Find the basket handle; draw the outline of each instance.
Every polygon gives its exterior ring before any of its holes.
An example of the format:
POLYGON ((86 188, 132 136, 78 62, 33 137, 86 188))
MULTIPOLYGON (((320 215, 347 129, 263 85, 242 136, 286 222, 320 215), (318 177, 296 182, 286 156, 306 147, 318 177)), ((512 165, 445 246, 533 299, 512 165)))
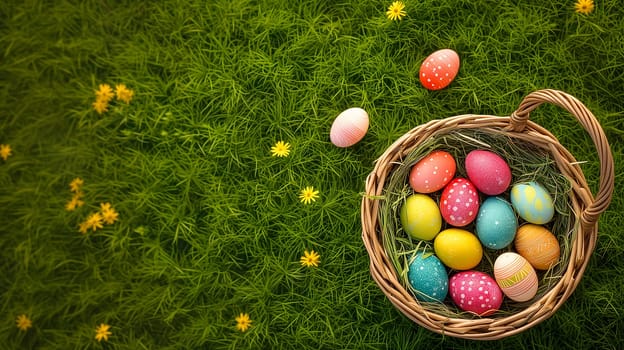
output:
POLYGON ((600 176, 599 189, 592 204, 585 209, 581 216, 582 222, 588 227, 593 226, 597 221, 601 213, 605 211, 610 203, 614 186, 614 162, 609 144, 603 130, 593 114, 587 108, 584 104, 574 97, 564 92, 556 90, 546 89, 533 92, 526 96, 521 103, 516 111, 512 113, 510 119, 511 125, 507 128, 514 132, 522 132, 526 127, 530 112, 545 102, 556 105, 566 110, 576 117, 583 127, 589 134, 597 150, 600 163, 600 176))

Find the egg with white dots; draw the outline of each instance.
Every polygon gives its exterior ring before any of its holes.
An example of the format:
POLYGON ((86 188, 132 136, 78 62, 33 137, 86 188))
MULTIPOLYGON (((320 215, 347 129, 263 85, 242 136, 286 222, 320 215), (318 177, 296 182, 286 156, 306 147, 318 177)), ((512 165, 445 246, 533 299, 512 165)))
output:
POLYGON ((504 297, 502 292, 495 279, 486 273, 474 270, 470 270, 456 273, 449 279, 449 293, 453 301, 461 310, 473 313, 479 316, 485 316, 490 315, 500 309, 504 297))
POLYGON ((441 195, 439 204, 442 217, 447 223, 453 226, 460 227, 466 226, 474 221, 478 213, 479 207, 479 195, 475 186, 467 179, 461 177, 457 177, 449 182, 444 189, 441 195))
POLYGON ((456 170, 456 163, 454 158, 449 152, 442 150, 435 150, 421 159, 410 169, 409 180, 410 185, 415 192, 427 194, 435 192, 441 189, 454 178, 456 170))
POLYGON ((532 181, 533 182, 519 183, 514 185, 511 190, 510 195, 511 202, 513 207, 521 218, 530 223, 539 225, 548 223, 554 217, 554 204, 551 195, 539 183, 532 181))
POLYGON ((450 49, 443 49, 434 52, 426 58, 421 65, 419 72, 419 78, 422 85, 429 90, 439 90, 449 86, 458 73, 460 65, 460 59, 458 54, 454 51, 450 49))
POLYGON ((446 297, 448 293, 448 275, 446 269, 440 260, 434 255, 430 253, 425 253, 421 251, 416 253, 410 260, 408 271, 408 280, 415 293, 416 298, 421 301, 428 302, 442 302, 446 297))

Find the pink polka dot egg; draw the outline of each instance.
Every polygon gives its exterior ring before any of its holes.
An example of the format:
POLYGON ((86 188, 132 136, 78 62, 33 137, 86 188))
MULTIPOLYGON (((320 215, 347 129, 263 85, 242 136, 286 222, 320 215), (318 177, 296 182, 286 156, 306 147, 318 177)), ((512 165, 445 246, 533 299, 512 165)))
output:
POLYGON ((479 195, 475 186, 467 179, 461 177, 457 177, 449 182, 444 189, 440 198, 440 211, 443 218, 447 223, 453 226, 460 227, 466 226, 475 220, 479 210, 479 195))
POLYGON ((487 274, 479 271, 471 270, 456 273, 450 279, 449 284, 449 290, 452 300, 461 310, 471 312, 481 316, 487 316, 497 311, 501 306, 503 299, 503 294, 501 290, 494 279, 487 274))
POLYGON ((436 150, 424 157, 413 166, 410 171, 409 180, 410 185, 415 192, 422 193, 431 193, 441 189, 452 180, 455 175, 456 169, 456 162, 452 155, 448 152, 441 150, 436 150))

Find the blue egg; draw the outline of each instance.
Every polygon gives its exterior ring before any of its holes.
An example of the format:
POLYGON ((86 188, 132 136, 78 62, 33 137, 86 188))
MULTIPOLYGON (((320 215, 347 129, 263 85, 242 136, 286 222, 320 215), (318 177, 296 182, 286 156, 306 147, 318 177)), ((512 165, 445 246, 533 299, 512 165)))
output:
POLYGON ((525 183, 520 183, 513 186, 511 192, 510 197, 512 205, 520 217, 530 223, 541 225, 549 222, 554 217, 554 211, 553 200, 549 193, 540 185, 535 182, 529 182, 525 183))
POLYGON ((416 292, 416 298, 421 301, 431 302, 434 301, 442 302, 446 297, 448 292, 448 277, 446 269, 439 259, 434 255, 428 253, 418 252, 413 256, 409 265, 408 278, 410 284, 416 292))
POLYGON ((501 249, 507 247, 514 240, 518 225, 516 215, 511 205, 507 201, 500 197, 489 197, 481 204, 476 221, 476 232, 479 239, 486 248, 493 249, 501 249))

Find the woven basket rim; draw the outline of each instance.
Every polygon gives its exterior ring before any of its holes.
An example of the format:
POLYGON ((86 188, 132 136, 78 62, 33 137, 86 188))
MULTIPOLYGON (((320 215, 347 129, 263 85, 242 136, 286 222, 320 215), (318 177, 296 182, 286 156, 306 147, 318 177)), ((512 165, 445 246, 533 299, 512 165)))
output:
POLYGON ((527 95, 514 113, 506 117, 478 114, 466 114, 433 120, 415 127, 399 138, 376 160, 374 169, 366 179, 366 192, 362 200, 361 216, 362 226, 362 237, 370 259, 371 275, 388 299, 406 316, 421 326, 438 333, 455 337, 480 340, 491 340, 503 338, 523 331, 549 318, 570 296, 580 281, 594 249, 597 237, 597 222, 601 213, 607 209, 613 192, 614 174, 613 160, 609 144, 599 123, 590 111, 573 96, 559 90, 540 90, 527 95), (523 310, 510 315, 467 319, 454 318, 438 314, 427 309, 408 292, 400 283, 395 270, 383 247, 378 217, 380 200, 386 180, 399 159, 426 139, 449 131, 463 129, 486 130, 522 139, 549 152, 562 174, 569 178, 572 184, 571 199, 574 213, 578 222, 575 239, 572 243, 570 259, 562 277, 547 293, 523 310), (530 112, 545 102, 562 107, 575 117, 591 137, 598 154, 601 178, 598 192, 593 196, 583 173, 574 157, 548 130, 529 120, 530 112))

